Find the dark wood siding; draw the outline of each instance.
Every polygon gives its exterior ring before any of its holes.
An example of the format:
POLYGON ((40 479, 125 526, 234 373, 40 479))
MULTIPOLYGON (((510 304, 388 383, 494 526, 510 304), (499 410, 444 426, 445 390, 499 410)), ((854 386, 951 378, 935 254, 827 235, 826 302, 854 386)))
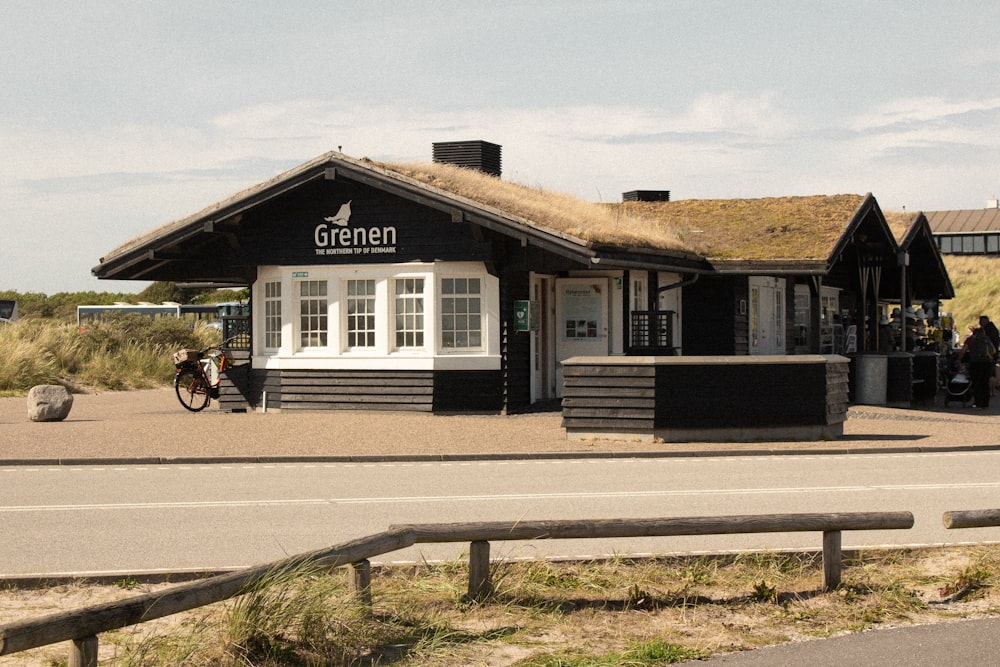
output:
POLYGON ((422 411, 430 412, 433 407, 434 382, 433 373, 429 371, 396 371, 282 370, 280 376, 280 407, 283 410, 306 409, 364 409, 422 411))
POLYGON ((435 371, 433 377, 433 411, 437 413, 462 412, 500 413, 504 407, 503 396, 504 377, 500 371, 435 371))
POLYGON ((749 425, 772 426, 807 425, 819 423, 819 418, 827 414, 827 399, 828 381, 826 364, 793 364, 743 365, 735 363, 725 366, 669 365, 657 366, 657 427, 710 428, 739 427, 749 425))
POLYGON ((529 274, 522 270, 509 270, 501 280, 501 348, 506 408, 508 412, 521 412, 530 406, 531 386, 530 366, 531 362, 530 347, 531 333, 514 331, 514 302, 519 299, 528 299, 530 295, 529 274))
POLYGON ((727 277, 719 278, 703 277, 692 285, 685 287, 682 297, 682 351, 685 356, 700 355, 716 355, 749 354, 748 313, 739 313, 739 299, 747 300, 747 282, 746 277, 734 278, 727 277))
POLYGON ((656 368, 652 366, 634 366, 574 365, 564 367, 563 412, 563 426, 612 432, 636 429, 647 430, 654 428, 656 411, 656 368))
POLYGON ((294 192, 261 205, 246 214, 240 225, 241 240, 248 263, 254 265, 310 265, 387 263, 409 261, 484 261, 490 257, 490 245, 482 240, 477 227, 466 222, 454 222, 450 215, 345 179, 330 181, 319 179, 303 186, 294 192), (389 247, 356 247, 357 252, 341 253, 342 246, 317 248, 315 233, 317 225, 325 225, 330 231, 380 230, 394 228, 395 240, 390 252, 378 252, 389 247), (333 216, 349 201, 352 213, 346 228, 325 222, 325 218, 333 216))

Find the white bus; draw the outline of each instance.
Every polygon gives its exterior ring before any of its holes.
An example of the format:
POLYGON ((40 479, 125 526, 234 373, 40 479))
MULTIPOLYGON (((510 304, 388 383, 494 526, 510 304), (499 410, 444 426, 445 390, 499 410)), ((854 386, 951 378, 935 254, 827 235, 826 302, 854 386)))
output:
POLYGON ((185 305, 173 302, 165 302, 161 304, 155 304, 142 302, 135 304, 117 302, 110 305, 81 305, 77 307, 78 328, 85 329, 100 321, 129 314, 134 314, 153 319, 160 317, 173 317, 190 321, 192 326, 199 321, 208 324, 218 321, 220 311, 219 304, 185 305))

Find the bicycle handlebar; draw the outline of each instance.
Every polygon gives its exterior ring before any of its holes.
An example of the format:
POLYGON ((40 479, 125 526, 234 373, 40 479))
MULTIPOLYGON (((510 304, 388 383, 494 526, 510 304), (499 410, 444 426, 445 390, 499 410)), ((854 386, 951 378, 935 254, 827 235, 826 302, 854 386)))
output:
POLYGON ((220 344, 211 345, 200 351, 201 356, 207 355, 210 350, 221 350, 222 348, 227 346, 227 344, 238 338, 242 334, 238 334, 224 340, 220 344))

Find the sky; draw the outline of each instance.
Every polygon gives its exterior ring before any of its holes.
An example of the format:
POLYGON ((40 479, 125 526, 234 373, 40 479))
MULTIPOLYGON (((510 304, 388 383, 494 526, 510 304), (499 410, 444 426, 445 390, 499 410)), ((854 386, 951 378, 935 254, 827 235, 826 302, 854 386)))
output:
POLYGON ((0 290, 47 293, 84 291, 139 292, 149 283, 96 280, 90 271, 109 250, 330 150, 385 161, 431 161, 432 142, 480 139, 502 145, 503 179, 609 203, 634 189, 669 189, 673 199, 743 198, 872 192, 884 210, 978 209, 1000 193, 1000 2, 983 1, 631 0, 457 0, 117 1, 1 0, 5 15, 0 27, 0 290))

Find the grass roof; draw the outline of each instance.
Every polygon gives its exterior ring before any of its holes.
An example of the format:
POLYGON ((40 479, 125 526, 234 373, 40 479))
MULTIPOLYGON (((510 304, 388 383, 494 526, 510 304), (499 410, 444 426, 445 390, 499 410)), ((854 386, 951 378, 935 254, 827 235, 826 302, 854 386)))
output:
POLYGON ((900 211, 883 211, 884 216, 894 237, 897 242, 901 242, 917 218, 919 213, 900 211))
POLYGON ((862 195, 820 195, 753 199, 699 200, 680 200, 669 202, 626 202, 612 206, 633 215, 655 219, 662 225, 675 231, 682 242, 696 252, 711 259, 726 260, 825 260, 845 231, 864 199, 862 195))
POLYGON ((468 200, 478 206, 492 208, 502 215, 528 225, 558 232, 596 245, 609 244, 618 246, 668 250, 691 251, 670 226, 659 219, 583 200, 570 195, 507 181, 472 169, 441 163, 371 163, 389 172, 468 200))

